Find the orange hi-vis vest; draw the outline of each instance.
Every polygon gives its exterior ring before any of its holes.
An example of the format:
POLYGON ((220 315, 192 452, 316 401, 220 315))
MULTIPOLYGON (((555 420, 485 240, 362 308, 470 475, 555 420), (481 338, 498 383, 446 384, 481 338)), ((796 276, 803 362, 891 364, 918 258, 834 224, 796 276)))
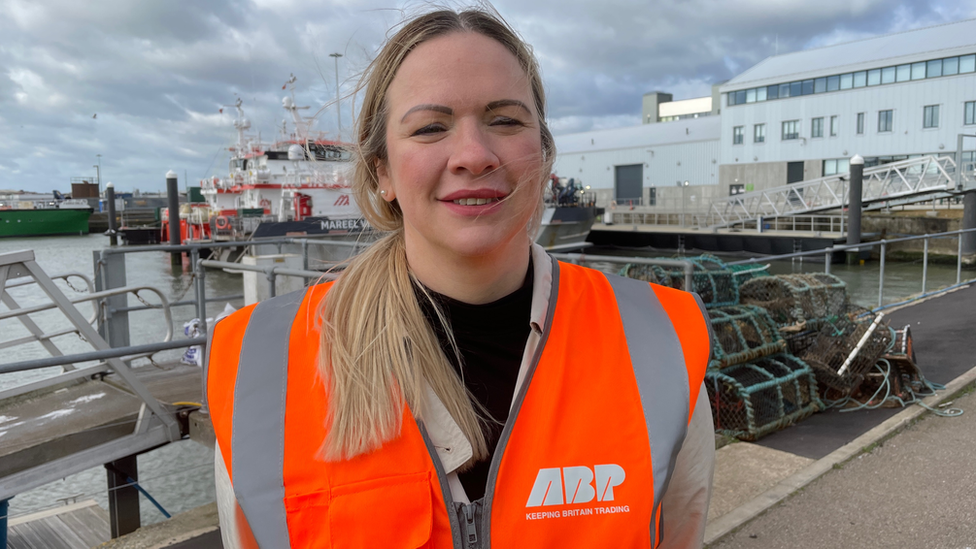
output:
POLYGON ((695 295, 553 261, 553 283, 544 331, 494 453, 484 498, 467 504, 453 502, 446 475, 424 426, 406 408, 400 435, 370 453, 339 462, 324 462, 319 453, 327 431, 327 393, 318 371, 320 333, 314 319, 330 284, 324 284, 247 307, 217 323, 212 334, 207 377, 209 405, 218 442, 237 500, 261 548, 592 548, 653 548, 659 545, 662 501, 698 396, 709 355, 708 325, 695 295))

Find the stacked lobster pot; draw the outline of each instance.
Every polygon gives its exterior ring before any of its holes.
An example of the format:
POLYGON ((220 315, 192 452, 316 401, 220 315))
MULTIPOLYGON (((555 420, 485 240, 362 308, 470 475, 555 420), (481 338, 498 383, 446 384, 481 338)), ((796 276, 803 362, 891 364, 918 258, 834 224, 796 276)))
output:
POLYGON ((735 272, 730 269, 717 257, 707 254, 701 256, 681 258, 691 262, 694 267, 692 278, 693 289, 685 288, 685 272, 679 268, 639 264, 627 264, 621 271, 621 275, 673 288, 696 292, 708 307, 735 305, 739 302, 738 285, 735 272))
MULTIPOLYGON (((810 415, 823 407, 817 395, 817 385, 809 365, 787 352, 787 344, 770 314, 763 307, 740 303, 740 284, 770 278, 762 268, 730 268, 713 255, 690 258, 696 268, 693 276, 694 288, 706 306, 712 329, 712 355, 705 383, 711 403, 714 424, 717 432, 745 440, 753 440, 790 425, 810 415)), ((628 265, 622 273, 627 276, 683 289, 684 271, 656 266, 628 265)))
POLYGON ((741 301, 766 308, 784 336, 790 351, 809 365, 814 371, 822 398, 826 401, 871 400, 880 383, 887 383, 887 372, 877 366, 887 353, 894 353, 893 360, 898 369, 896 395, 901 391, 901 373, 921 379, 910 353, 911 347, 910 331, 906 328, 899 333, 888 327, 881 314, 876 315, 850 303, 844 282, 835 276, 823 273, 778 276, 751 280, 740 287, 741 301), (901 341, 901 353, 895 352, 895 338, 901 341))

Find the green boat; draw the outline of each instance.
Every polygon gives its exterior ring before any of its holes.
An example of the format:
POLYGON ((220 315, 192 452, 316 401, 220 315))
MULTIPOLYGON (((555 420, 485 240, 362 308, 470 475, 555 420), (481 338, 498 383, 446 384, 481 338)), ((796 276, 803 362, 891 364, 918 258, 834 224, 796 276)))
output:
POLYGON ((89 220, 92 210, 85 201, 81 200, 84 205, 62 203, 55 207, 28 209, 24 208, 8 209, 0 209, 0 238, 11 237, 70 235, 85 235, 89 233, 89 220))

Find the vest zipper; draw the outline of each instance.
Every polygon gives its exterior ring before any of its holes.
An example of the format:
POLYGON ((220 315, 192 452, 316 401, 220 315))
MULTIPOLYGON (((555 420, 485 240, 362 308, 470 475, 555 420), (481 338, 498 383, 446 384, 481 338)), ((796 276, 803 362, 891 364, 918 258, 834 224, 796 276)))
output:
POLYGON ((479 547, 478 538, 478 528, 476 518, 476 511, 475 504, 462 505, 465 522, 465 547, 469 549, 475 549, 479 547))
POLYGON ((554 317, 559 291, 559 264, 555 258, 549 255, 552 265, 552 278, 548 309, 543 330, 527 374, 517 395, 506 424, 503 429, 491 461, 485 495, 479 502, 482 507, 481 520, 484 530, 482 534, 482 542, 487 549, 491 547, 490 533, 491 511, 498 471, 502 457, 506 449, 508 441, 526 395, 531 384, 536 370, 546 346, 554 317))

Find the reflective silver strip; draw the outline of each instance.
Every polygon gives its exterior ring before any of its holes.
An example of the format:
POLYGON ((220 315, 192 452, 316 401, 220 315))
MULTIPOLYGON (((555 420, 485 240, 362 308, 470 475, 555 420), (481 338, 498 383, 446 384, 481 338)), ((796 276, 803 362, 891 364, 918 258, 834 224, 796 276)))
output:
POLYGON ((652 548, 656 546, 654 520, 673 471, 677 456, 687 432, 690 393, 688 374, 680 341, 669 317, 648 283, 618 276, 606 275, 616 298, 639 391, 650 443, 654 482, 654 503, 650 528, 652 548))
POLYGON ((287 368, 290 330, 304 296, 304 291, 298 291, 259 303, 251 314, 243 340, 235 389, 232 440, 232 473, 234 492, 260 548, 290 548, 284 502, 283 470, 285 394, 287 386, 287 368))

